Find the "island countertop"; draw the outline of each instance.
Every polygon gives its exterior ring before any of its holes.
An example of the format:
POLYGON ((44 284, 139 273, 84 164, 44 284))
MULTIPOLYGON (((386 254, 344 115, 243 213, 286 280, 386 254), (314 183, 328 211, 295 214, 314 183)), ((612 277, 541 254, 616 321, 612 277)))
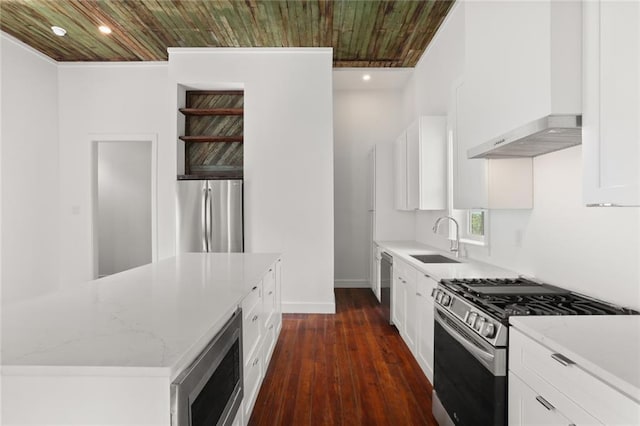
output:
POLYGON ((262 278, 268 269, 278 258, 278 254, 212 253, 187 253, 100 279, 76 285, 35 299, 3 306, 2 315, 2 375, 82 375, 155 376, 174 379, 197 355, 231 316, 244 297, 262 278))

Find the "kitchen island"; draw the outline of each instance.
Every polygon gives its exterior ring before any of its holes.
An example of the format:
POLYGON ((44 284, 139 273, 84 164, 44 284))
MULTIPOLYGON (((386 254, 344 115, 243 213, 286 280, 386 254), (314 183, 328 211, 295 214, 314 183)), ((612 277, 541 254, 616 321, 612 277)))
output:
POLYGON ((74 285, 57 292, 23 302, 2 307, 2 419, 4 424, 170 424, 170 384, 195 358, 232 315, 244 298, 261 280, 279 258, 277 254, 226 254, 188 253, 90 282, 74 285))

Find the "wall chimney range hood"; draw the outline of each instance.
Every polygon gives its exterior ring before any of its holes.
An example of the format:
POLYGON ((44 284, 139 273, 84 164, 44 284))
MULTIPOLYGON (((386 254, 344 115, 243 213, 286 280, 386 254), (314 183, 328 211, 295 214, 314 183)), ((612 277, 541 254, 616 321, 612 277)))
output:
POLYGON ((550 115, 526 124, 489 141, 468 150, 466 155, 471 159, 497 159, 533 157, 581 144, 582 140, 582 115, 567 115, 550 115))

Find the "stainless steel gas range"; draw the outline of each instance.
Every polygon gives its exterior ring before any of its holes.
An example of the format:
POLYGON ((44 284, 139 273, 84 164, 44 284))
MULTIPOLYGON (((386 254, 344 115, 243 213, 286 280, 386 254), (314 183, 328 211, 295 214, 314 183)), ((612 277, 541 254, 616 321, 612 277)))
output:
POLYGON ((619 307, 556 287, 521 278, 513 279, 458 279, 442 280, 434 292, 435 305, 434 316, 434 378, 433 413, 440 425, 505 425, 507 417, 507 382, 508 318, 512 315, 602 315, 639 314, 635 311, 619 307))

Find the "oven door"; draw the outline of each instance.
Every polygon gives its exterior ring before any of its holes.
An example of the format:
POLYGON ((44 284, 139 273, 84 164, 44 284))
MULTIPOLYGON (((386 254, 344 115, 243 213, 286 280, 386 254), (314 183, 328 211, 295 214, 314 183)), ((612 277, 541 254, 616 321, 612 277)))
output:
POLYGON ((507 349, 494 347, 478 336, 457 319, 436 304, 435 308, 434 345, 434 415, 441 425, 451 424, 458 425, 505 425, 506 413, 506 390, 507 382, 506 371, 507 349))

